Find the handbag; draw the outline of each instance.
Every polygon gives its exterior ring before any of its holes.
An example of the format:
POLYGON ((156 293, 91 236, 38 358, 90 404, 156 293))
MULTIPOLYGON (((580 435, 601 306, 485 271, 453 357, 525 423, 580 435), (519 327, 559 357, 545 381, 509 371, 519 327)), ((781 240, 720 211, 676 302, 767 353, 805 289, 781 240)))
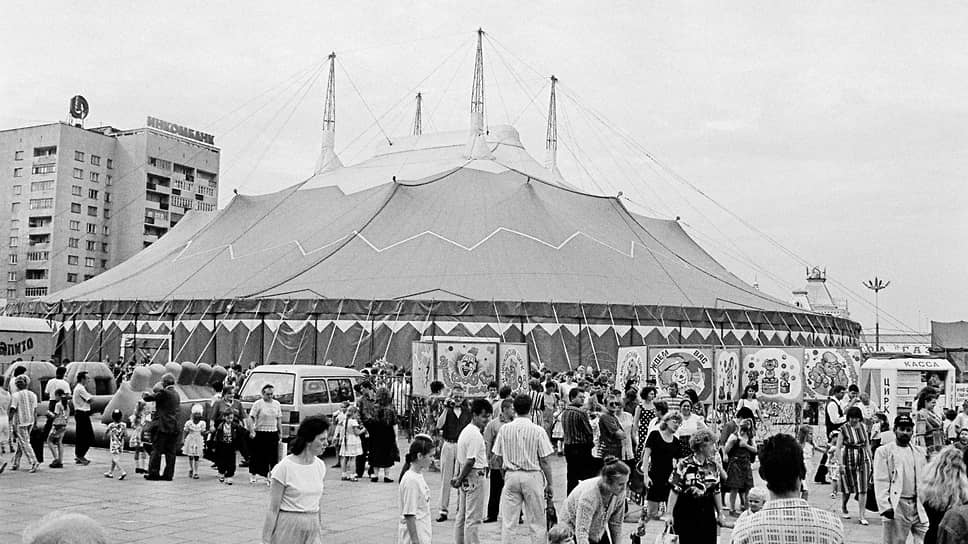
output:
POLYGON ((641 494, 645 493, 645 477, 638 464, 636 464, 631 470, 628 482, 628 490, 634 493, 641 494))
POLYGON ((653 544, 678 544, 679 540, 678 535, 676 535, 673 526, 672 521, 667 521, 662 531, 656 537, 653 544))

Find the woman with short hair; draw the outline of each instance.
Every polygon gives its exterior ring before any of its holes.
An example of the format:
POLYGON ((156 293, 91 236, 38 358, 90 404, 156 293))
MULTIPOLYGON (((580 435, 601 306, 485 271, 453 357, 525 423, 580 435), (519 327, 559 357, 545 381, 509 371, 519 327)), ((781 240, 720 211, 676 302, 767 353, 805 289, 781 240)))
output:
POLYGON ((678 412, 671 412, 664 415, 657 429, 650 433, 644 445, 640 463, 640 470, 645 476, 645 482, 646 492, 645 496, 647 508, 642 511, 642 520, 653 519, 658 515, 660 503, 665 503, 668 499, 670 488, 669 480, 677 457, 679 452, 675 436, 682 419, 678 412))
POLYGON ((690 436, 689 443, 691 454, 679 461, 671 477, 671 488, 665 520, 671 521, 675 532, 682 544, 715 544, 722 507, 719 488, 723 473, 717 452, 717 443, 712 433, 707 430, 700 430, 690 436))
POLYGON ((306 417, 300 425, 296 435, 290 442, 291 454, 287 456, 272 469, 269 488, 269 502, 262 533, 262 544, 321 544, 323 484, 326 472, 325 462, 318 458, 326 448, 329 423, 323 416, 306 417))
POLYGON ((695 407, 693 401, 686 399, 682 399, 679 404, 679 410, 682 416, 682 422, 676 434, 679 444, 681 457, 688 456, 691 450, 690 445, 690 439, 692 435, 700 431, 708 431, 708 428, 703 417, 695 412, 695 407))
POLYGON ((262 398, 255 401, 250 409, 249 416, 251 425, 249 435, 251 440, 249 451, 251 457, 249 466, 250 478, 250 483, 256 483, 259 476, 264 477, 267 485, 271 485, 269 473, 279 460, 279 447, 282 413, 280 403, 273 398, 275 388, 270 384, 265 384, 261 390, 262 398))
POLYGON ((931 459, 932 455, 940 451, 945 445, 942 419, 934 412, 938 397, 938 391, 931 387, 925 387, 919 392, 916 403, 914 444, 925 448, 927 457, 931 459))
POLYGON ((563 504, 563 518, 559 521, 573 533, 574 541, 579 544, 595 544, 616 543, 620 541, 625 510, 626 491, 630 470, 626 464, 614 456, 606 456, 599 476, 582 481, 569 494, 563 504))
POLYGON ((840 479, 842 495, 842 512, 844 520, 851 518, 847 509, 847 503, 852 495, 856 496, 858 504, 859 523, 866 526, 870 524, 866 519, 866 497, 872 472, 872 459, 870 447, 870 441, 867 429, 863 422, 862 410, 855 405, 847 410, 846 414, 847 422, 840 428, 835 447, 834 460, 840 460, 840 479))

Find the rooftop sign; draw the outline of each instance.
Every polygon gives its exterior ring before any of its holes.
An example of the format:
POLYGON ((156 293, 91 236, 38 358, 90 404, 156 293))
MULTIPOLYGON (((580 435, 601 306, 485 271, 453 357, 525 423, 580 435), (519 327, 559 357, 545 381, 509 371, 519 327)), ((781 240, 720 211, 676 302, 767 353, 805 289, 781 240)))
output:
POLYGON ((146 123, 148 127, 157 129, 166 132, 194 140, 210 145, 214 145, 214 136, 210 134, 204 133, 191 128, 185 127, 172 123, 149 116, 148 115, 146 123))

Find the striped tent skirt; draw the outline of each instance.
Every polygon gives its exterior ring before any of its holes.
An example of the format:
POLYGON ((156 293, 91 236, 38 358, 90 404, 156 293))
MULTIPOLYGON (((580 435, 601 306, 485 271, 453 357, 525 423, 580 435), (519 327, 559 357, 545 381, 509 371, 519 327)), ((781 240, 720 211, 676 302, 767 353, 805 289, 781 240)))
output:
POLYGON ((269 544, 321 544, 321 529, 318 512, 301 512, 279 511, 276 526, 269 544))

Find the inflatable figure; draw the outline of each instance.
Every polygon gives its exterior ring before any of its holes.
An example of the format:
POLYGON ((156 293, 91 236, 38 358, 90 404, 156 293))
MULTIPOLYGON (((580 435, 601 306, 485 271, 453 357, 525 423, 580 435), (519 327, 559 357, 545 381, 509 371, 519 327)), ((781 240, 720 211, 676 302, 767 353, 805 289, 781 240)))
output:
MULTIPOLYGON (((13 374, 16 369, 21 367, 26 368, 26 374, 30 379, 28 389, 34 392, 39 401, 43 400, 42 393, 47 381, 55 377, 56 369, 55 365, 47 361, 19 361, 10 365, 4 374, 4 386, 8 391, 12 389, 10 386, 13 374)), ((47 402, 40 402, 45 410, 47 405, 47 402)))

